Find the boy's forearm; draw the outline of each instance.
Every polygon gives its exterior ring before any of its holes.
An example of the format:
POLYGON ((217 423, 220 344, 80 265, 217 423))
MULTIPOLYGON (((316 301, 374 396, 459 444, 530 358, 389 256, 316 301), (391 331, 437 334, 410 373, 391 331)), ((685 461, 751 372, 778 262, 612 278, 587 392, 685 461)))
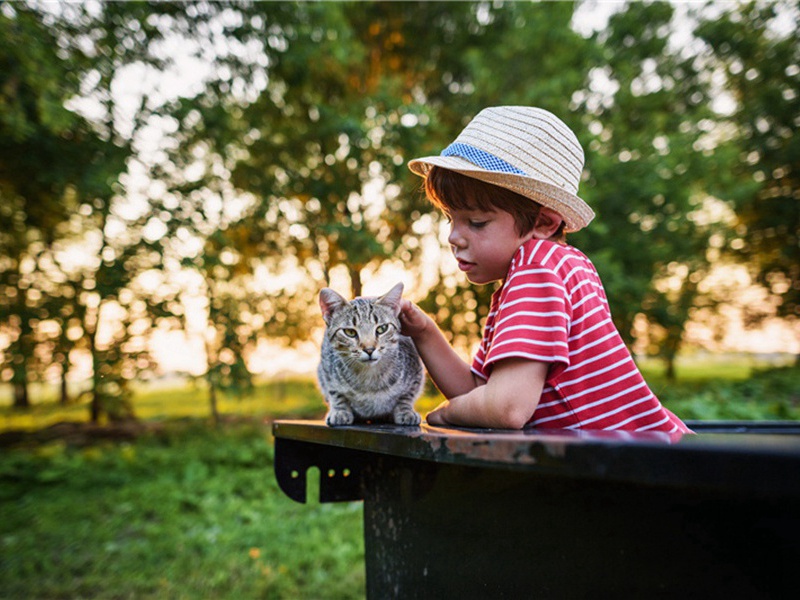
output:
POLYGON ((487 386, 481 386, 459 396, 452 397, 438 406, 434 411, 426 416, 427 423, 437 425, 445 425, 491 427, 503 427, 494 421, 493 415, 488 414, 491 407, 486 398, 487 386))
POLYGON ((468 393, 478 385, 476 379, 469 366, 451 347, 435 323, 431 320, 424 332, 413 338, 414 342, 430 376, 436 386, 445 397, 450 398, 468 393))
POLYGON ((427 415, 428 423, 436 425, 453 425, 507 429, 519 429, 525 426, 536 409, 549 367, 548 363, 518 359, 506 359, 496 364, 492 375, 487 384, 441 404, 436 410, 427 415))

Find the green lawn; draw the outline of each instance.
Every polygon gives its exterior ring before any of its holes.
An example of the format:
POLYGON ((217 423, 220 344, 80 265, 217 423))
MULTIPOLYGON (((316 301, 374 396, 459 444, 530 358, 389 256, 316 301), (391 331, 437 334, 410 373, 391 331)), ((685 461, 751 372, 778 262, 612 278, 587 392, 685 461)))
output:
MULTIPOLYGON (((229 394, 219 394, 219 412, 224 415, 235 415, 240 417, 291 418, 317 419, 325 416, 326 408, 315 382, 310 379, 276 380, 257 385, 251 394, 240 396, 229 394)), ((139 385, 133 399, 133 405, 137 418, 148 421, 182 418, 209 418, 211 414, 207 390, 201 385, 176 383, 168 387, 139 385)), ((15 430, 37 430, 63 421, 84 422, 89 418, 88 399, 66 406, 59 405, 48 389, 36 398, 30 410, 18 411, 10 408, 10 393, 6 393, 6 402, 0 401, 0 431, 15 430)), ((418 400, 418 409, 425 411, 434 407, 441 400, 437 394, 430 394, 418 400)))
MULTIPOLYGON (((273 476, 270 421, 276 418, 323 418, 326 409, 313 380, 273 382, 259 386, 250 397, 220 396, 223 426, 212 426, 206 391, 187 385, 168 389, 142 388, 134 399, 135 412, 153 431, 132 441, 73 447, 59 441, 3 449, 0 460, 0 598, 218 598, 231 599, 254 598, 364 598, 362 504, 318 504, 319 473, 309 472, 309 504, 299 505, 280 492, 273 476)), ((51 401, 35 404, 31 411, 19 412, 4 405, 0 431, 14 429, 36 430, 63 421, 87 421, 88 405, 61 407, 51 401)), ((437 401, 428 397, 420 402, 432 406, 437 401)))
MULTIPOLYGON (((272 473, 273 449, 269 423, 276 418, 321 418, 326 411, 313 380, 263 383, 249 398, 221 397, 219 406, 227 418, 217 428, 211 424, 205 390, 186 386, 168 389, 140 388, 133 405, 147 432, 128 441, 67 444, 64 440, 19 443, 0 452, 0 598, 155 598, 292 598, 361 598, 364 594, 362 507, 360 503, 318 504, 318 475, 310 475, 309 505, 296 504, 279 492, 272 473)), ((642 365, 651 385, 667 406, 686 419, 800 419, 800 369, 787 367, 761 371, 752 364, 728 364, 679 369, 679 383, 666 382, 655 364, 642 365)), ((44 401, 25 413, 0 406, 0 430, 41 428, 65 420, 85 422, 89 412, 85 405, 63 407, 44 401)), ((417 406, 425 412, 439 401, 436 395, 423 398, 417 406)))
MULTIPOLYGON (((650 359, 641 361, 641 368, 652 389, 666 405, 684 419, 736 418, 748 419, 800 418, 797 402, 800 379, 797 368, 769 368, 769 364, 746 357, 708 357, 701 359, 685 359, 678 362, 676 383, 665 380, 663 363, 650 359)), ((265 418, 321 418, 325 412, 324 404, 314 381, 310 379, 267 381, 257 386, 252 394, 240 397, 222 394, 219 401, 219 412, 228 415, 265 418)), ((146 421, 180 418, 209 418, 210 412, 207 391, 203 384, 187 383, 167 387, 141 384, 136 390, 133 403, 137 417, 146 421)), ((0 385, 0 430, 36 430, 63 421, 86 422, 89 413, 87 401, 63 407, 56 403, 54 389, 41 386, 32 387, 33 407, 24 413, 10 408, 10 388, 0 385)), ((432 392, 419 400, 417 406, 423 412, 431 409, 442 399, 432 392)))
MULTIPOLYGON (((0 499, 3 517, 0 528, 0 598, 361 598, 364 594, 362 511, 360 503, 298 505, 279 492, 272 473, 272 445, 267 427, 248 424, 228 425, 216 430, 198 423, 172 424, 160 433, 146 435, 131 443, 69 448, 58 442, 32 449, 4 450, 0 459, 0 499)), ((313 484, 309 497, 316 498, 313 484)))

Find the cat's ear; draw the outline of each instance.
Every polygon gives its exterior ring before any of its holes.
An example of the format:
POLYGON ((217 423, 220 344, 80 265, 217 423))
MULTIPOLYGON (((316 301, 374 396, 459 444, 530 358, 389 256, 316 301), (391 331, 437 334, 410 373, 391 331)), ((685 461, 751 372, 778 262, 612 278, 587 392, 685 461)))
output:
POLYGON ((335 311, 347 304, 347 300, 330 288, 325 288, 320 291, 319 298, 319 302, 323 318, 326 324, 328 324, 330 318, 335 311))
POLYGON ((400 303, 404 287, 402 281, 393 287, 389 292, 379 298, 375 303, 378 304, 390 307, 394 310, 395 315, 399 315, 400 311, 400 303))

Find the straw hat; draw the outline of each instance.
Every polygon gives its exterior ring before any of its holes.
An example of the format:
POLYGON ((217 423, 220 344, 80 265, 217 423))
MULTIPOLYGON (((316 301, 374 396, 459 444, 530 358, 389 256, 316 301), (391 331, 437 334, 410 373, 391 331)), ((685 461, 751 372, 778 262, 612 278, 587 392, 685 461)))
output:
POLYGON ((584 152, 575 135, 563 122, 550 112, 539 108, 519 106, 489 107, 478 113, 451 145, 439 155, 411 160, 408 165, 412 172, 424 177, 434 165, 509 189, 531 199, 559 213, 564 219, 567 231, 576 231, 586 226, 594 217, 594 212, 577 194, 584 163, 584 152))

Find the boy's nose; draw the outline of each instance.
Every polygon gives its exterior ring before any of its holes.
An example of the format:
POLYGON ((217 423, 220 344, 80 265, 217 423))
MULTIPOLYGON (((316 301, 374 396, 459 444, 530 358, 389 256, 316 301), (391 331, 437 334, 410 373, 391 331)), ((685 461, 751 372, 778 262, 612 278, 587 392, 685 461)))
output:
POLYGON ((465 241, 463 235, 460 234, 459 228, 454 225, 451 225, 451 229, 448 238, 448 243, 452 246, 458 247, 462 247, 465 241))

